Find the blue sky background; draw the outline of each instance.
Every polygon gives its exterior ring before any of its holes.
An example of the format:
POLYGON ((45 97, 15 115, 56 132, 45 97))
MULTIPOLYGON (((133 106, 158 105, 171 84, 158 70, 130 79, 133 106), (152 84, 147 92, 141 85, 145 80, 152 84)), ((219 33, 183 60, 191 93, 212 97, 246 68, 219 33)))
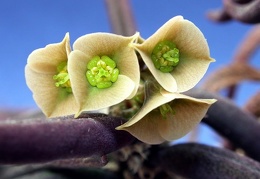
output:
MULTIPOLYGON (((70 32, 71 44, 80 36, 94 32, 111 32, 111 29, 104 0, 94 0, 90 1, 76 0, 25 0, 21 1, 17 0, 1 0, 0 3, 0 66, 0 79, 1 83, 0 94, 0 108, 37 108, 32 96, 31 92, 26 85, 24 75, 24 69, 28 55, 34 50, 46 46, 47 44, 60 42, 63 38, 66 32, 70 32)), ((187 0, 164 0, 152 1, 130 0, 138 30, 145 39, 153 34, 160 26, 174 16, 180 15, 196 24, 204 34, 209 44, 212 57, 217 61, 211 65, 207 73, 208 75, 214 70, 229 63, 236 49, 252 25, 248 25, 233 21, 228 23, 220 24, 209 21, 206 17, 206 12, 211 9, 222 8, 222 0, 199 0, 195 1, 187 0)), ((241 105, 257 90, 259 90, 259 84, 255 83, 253 85, 247 82, 239 88, 239 95, 236 102, 241 105)), ((258 53, 252 61, 259 68, 258 53)))

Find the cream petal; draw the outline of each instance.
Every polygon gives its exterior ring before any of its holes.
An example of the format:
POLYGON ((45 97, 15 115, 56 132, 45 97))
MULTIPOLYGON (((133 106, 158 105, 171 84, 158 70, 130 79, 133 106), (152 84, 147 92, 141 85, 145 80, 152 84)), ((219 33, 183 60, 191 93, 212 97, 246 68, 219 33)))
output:
POLYGON ((177 92, 179 92, 179 93, 187 91, 195 86, 202 78, 205 74, 211 62, 210 60, 200 59, 199 58, 195 59, 191 57, 186 57, 182 58, 181 57, 181 61, 171 74, 176 81, 178 87, 177 92))
POLYGON ((151 36, 142 43, 140 44, 135 44, 134 47, 138 50, 142 51, 146 51, 149 57, 157 43, 162 41, 164 40, 168 40, 168 39, 167 35, 170 34, 172 39, 174 37, 175 37, 178 35, 176 31, 178 26, 175 26, 178 22, 183 21, 183 17, 181 16, 176 16, 174 17, 168 21, 162 26, 151 36))
POLYGON ((203 34, 191 21, 185 20, 180 16, 176 16, 167 22, 160 28, 150 37, 145 41, 141 44, 133 45, 136 49, 141 55, 143 57, 144 61, 154 76, 163 87, 167 90, 171 92, 183 92, 188 90, 195 86, 203 76, 208 68, 209 64, 214 61, 210 56, 210 54, 207 42, 203 34), (167 86, 170 80, 170 78, 167 73, 163 73, 156 69, 154 66, 150 56, 156 44, 165 40, 171 41, 175 43, 180 52, 180 61, 178 65, 171 74, 176 81, 174 81, 174 85, 177 85, 177 90, 173 91, 170 87, 167 86), (163 76, 169 80, 163 80, 163 77, 159 78, 160 72, 162 77, 163 76))
POLYGON ((198 124, 205 114, 210 105, 217 100, 211 99, 196 99, 182 94, 176 93, 171 93, 167 91, 162 89, 158 90, 158 89, 154 84, 148 83, 148 86, 146 86, 147 92, 147 101, 145 101, 140 111, 127 122, 120 126, 115 129, 119 130, 123 130, 127 131, 140 140, 147 143, 152 144, 157 144, 161 143, 166 140, 171 140, 176 139, 181 137, 187 133, 192 130, 195 125, 198 124), (167 118, 165 119, 161 114, 156 108, 166 103, 170 104, 173 109, 176 113, 171 119, 167 118), (193 112, 188 114, 187 115, 186 111, 193 112))
POLYGON ((89 89, 92 87, 88 82, 86 78, 87 64, 89 60, 93 57, 91 56, 89 56, 80 51, 76 50, 75 50, 70 53, 68 63, 68 72, 70 76, 70 80, 73 93, 77 102, 80 105, 78 106, 83 106, 87 99, 86 98, 86 94, 90 93, 89 92, 89 89))
POLYGON ((191 22, 187 20, 183 19, 183 17, 181 16, 175 16, 158 29, 156 32, 141 44, 136 44, 136 48, 140 49, 140 50, 149 52, 149 54, 151 54, 154 48, 157 43, 162 41, 167 40, 171 41, 176 44, 177 48, 180 50, 180 54, 184 54, 186 56, 191 56, 197 58, 205 58, 205 60, 209 60, 212 61, 212 59, 208 56, 210 56, 209 49, 207 42, 203 34, 198 27, 197 27, 191 22))
POLYGON ((89 92, 86 96, 86 100, 84 104, 79 110, 78 115, 84 111, 91 111, 108 107, 119 103, 126 99, 133 90, 135 86, 134 82, 129 78, 128 77, 123 75, 119 75, 117 81, 110 87, 106 89, 99 89, 95 87, 94 88, 92 87, 89 92))
POLYGON ((57 71, 57 66, 63 61, 67 61, 68 57, 67 57, 71 50, 70 47, 69 33, 67 33, 62 41, 63 42, 48 45, 44 48, 37 49, 32 52, 29 56, 27 60, 27 65, 33 70, 40 73, 52 73, 57 71))
POLYGON ((74 50, 79 50, 86 54, 92 54, 92 56, 99 55, 104 55, 108 54, 113 55, 119 50, 126 47, 132 42, 138 38, 139 34, 137 32, 134 36, 128 37, 126 37, 119 35, 108 33, 91 33, 93 34, 88 34, 80 37, 74 42, 73 47, 74 50))
MULTIPOLYGON (((198 99, 186 96, 187 95, 177 94, 176 92, 176 99, 172 101, 169 103, 172 108, 175 112, 175 114, 173 115, 169 115, 166 119, 164 118, 158 118, 158 129, 161 136, 163 138, 169 141, 177 139, 182 137, 192 130, 201 120, 205 115, 207 111, 211 104, 212 104, 217 100, 211 99, 198 99)), ((168 95, 163 95, 166 96, 168 95)))
POLYGON ((124 130, 128 132, 135 137, 141 141, 150 144, 159 144, 165 141, 166 140, 162 138, 158 130, 158 122, 157 117, 158 117, 157 113, 152 111, 148 114, 141 120, 140 120, 136 123, 132 125, 127 127, 123 125, 117 127, 116 129, 119 130, 124 130))
POLYGON ((195 86, 202 78, 206 72, 208 68, 210 63, 215 61, 210 57, 210 54, 207 42, 204 36, 200 30, 191 22, 187 20, 184 20, 174 24, 177 26, 178 24, 178 31, 179 31, 177 36, 171 36, 171 33, 167 34, 168 40, 170 40, 177 44, 177 46, 180 51, 180 61, 177 67, 173 70, 172 75, 175 79, 177 83, 177 88, 178 88, 177 92, 183 92, 187 91, 195 86))
POLYGON ((77 111, 77 105, 75 99, 72 94, 69 94, 64 90, 55 86, 55 82, 52 78, 55 73, 53 74, 45 74, 36 72, 30 68, 31 67, 27 65, 25 68, 25 74, 26 82, 28 86, 33 93, 33 97, 37 104, 41 109, 46 116, 49 117, 54 117, 66 115, 73 114, 77 111))
POLYGON ((132 98, 136 93, 138 89, 140 78, 140 73, 138 60, 134 49, 131 45, 134 41, 138 39, 140 33, 137 33, 130 37, 126 37, 118 35, 107 33, 95 33, 91 34, 88 34, 77 39, 73 45, 74 50, 79 50, 86 54, 91 58, 97 55, 101 56, 106 55, 113 59, 117 63, 117 67, 120 71, 120 74, 127 76, 134 81, 135 85, 136 85, 133 91, 128 98, 132 98))
POLYGON ((87 80, 85 75, 87 70, 87 62, 92 59, 88 53, 88 55, 78 50, 74 50, 69 56, 68 66, 68 70, 70 75, 71 84, 73 93, 80 107, 76 115, 77 116, 84 111, 90 111, 108 107, 117 104, 124 100, 131 94, 135 87, 135 83, 131 79, 124 75, 119 75, 117 80, 111 87, 103 89, 99 89, 90 85, 87 80))
POLYGON ((168 93, 168 96, 164 96, 160 93, 160 89, 159 85, 155 82, 154 83, 151 81, 147 81, 145 84, 145 100, 143 105, 137 114, 136 114, 128 121, 122 125, 120 126, 124 127, 128 127, 133 125, 140 121, 143 117, 149 113, 154 109, 158 107, 175 99, 175 93, 168 93))
POLYGON ((165 89, 170 92, 176 92, 177 90, 177 85, 176 81, 170 73, 164 73, 155 68, 155 67, 151 59, 150 54, 147 54, 146 52, 136 49, 140 54, 142 57, 142 58, 146 65, 149 69, 152 74, 159 84, 165 89))
POLYGON ((203 34, 197 26, 196 26, 191 22, 187 20, 182 20, 175 23, 174 24, 174 25, 169 24, 168 23, 169 27, 164 27, 169 30, 165 33, 165 40, 167 40, 171 41, 175 43, 180 52, 181 59, 183 55, 185 57, 187 56, 196 60, 197 58, 202 59, 203 59, 210 62, 214 61, 214 60, 210 58, 210 53, 208 45, 206 40, 203 34), (174 28, 175 34, 172 34, 170 30, 168 29, 174 28))

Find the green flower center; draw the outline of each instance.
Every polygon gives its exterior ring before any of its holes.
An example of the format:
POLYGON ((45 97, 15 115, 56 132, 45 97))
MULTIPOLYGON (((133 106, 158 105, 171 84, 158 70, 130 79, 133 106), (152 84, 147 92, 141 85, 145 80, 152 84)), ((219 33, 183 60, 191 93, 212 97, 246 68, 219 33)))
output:
POLYGON ((164 104, 159 107, 160 112, 164 119, 165 118, 166 120, 167 115, 171 114, 174 115, 175 113, 175 112, 168 103, 164 104))
POLYGON ((175 67, 178 65, 179 61, 179 50, 174 43, 173 43, 169 41, 161 41, 163 42, 159 42, 154 48, 151 55, 152 60, 156 69, 160 70, 161 72, 168 73, 173 71, 174 67, 175 67))
POLYGON ((91 86, 96 87, 100 89, 108 88, 112 86, 113 83, 117 81, 119 73, 119 69, 117 68, 116 67, 116 62, 107 56, 103 56, 100 58, 99 56, 95 56, 88 62, 87 67, 88 71, 87 69, 86 76, 88 81, 91 86))
POLYGON ((57 68, 58 74, 53 76, 53 79, 56 81, 55 86, 58 87, 64 88, 67 92, 72 93, 71 84, 70 85, 70 80, 67 69, 67 62, 63 62, 61 63, 57 66, 57 68))

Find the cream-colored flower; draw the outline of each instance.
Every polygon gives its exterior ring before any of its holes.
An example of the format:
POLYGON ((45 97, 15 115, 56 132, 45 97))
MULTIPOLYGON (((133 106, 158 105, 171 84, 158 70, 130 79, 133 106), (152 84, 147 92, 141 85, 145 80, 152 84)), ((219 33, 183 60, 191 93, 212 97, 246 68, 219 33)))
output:
POLYGON ((79 108, 75 116, 77 117, 81 112, 86 111, 96 110, 114 105, 126 99, 129 99, 133 97, 137 91, 140 79, 140 73, 138 61, 134 48, 129 45, 137 39, 139 35, 138 33, 130 37, 125 37, 118 35, 107 33, 92 33, 78 38, 73 45, 74 51, 69 54, 68 70, 70 73, 72 89, 79 108))
POLYGON ((43 112, 47 117, 53 117, 65 115, 74 114, 77 110, 77 106, 76 101, 71 90, 69 74, 68 75, 67 66, 68 56, 71 51, 69 38, 69 34, 67 33, 64 38, 62 42, 48 45, 44 48, 42 48, 35 50, 29 55, 25 69, 25 74, 26 82, 33 94, 34 99, 43 112))
POLYGON ((151 36, 141 44, 132 44, 135 49, 139 52, 142 58, 149 69, 160 85, 166 90, 170 92, 184 92, 192 88, 196 85, 206 72, 210 63, 214 61, 210 56, 209 50, 207 42, 202 33, 193 23, 187 20, 184 20, 182 16, 176 16, 168 21, 151 36))
POLYGON ((201 120, 203 118, 211 104, 212 104, 217 100, 211 99, 198 99, 194 98, 178 93, 172 93, 165 90, 156 82, 146 82, 145 91, 145 100, 143 105, 139 111, 128 121, 115 129, 128 131, 130 133, 138 139, 146 143, 151 144, 159 144, 165 141, 169 141, 177 139, 182 137, 192 130, 201 120))

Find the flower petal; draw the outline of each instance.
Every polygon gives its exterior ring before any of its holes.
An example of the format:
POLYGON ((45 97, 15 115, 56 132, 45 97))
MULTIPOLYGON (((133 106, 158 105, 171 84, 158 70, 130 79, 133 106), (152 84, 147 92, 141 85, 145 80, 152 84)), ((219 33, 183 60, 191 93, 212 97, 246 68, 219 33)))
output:
POLYGON ((155 67, 151 59, 150 54, 145 53, 144 51, 140 51, 137 49, 146 65, 149 69, 151 73, 152 73, 154 77, 161 86, 165 89, 166 89, 171 92, 176 92, 177 90, 177 85, 176 81, 170 73, 164 73, 155 68, 155 67))
POLYGON ((166 97, 161 94, 159 85, 155 82, 154 81, 154 85, 152 81, 147 81, 145 84, 145 100, 143 105, 136 115, 135 115, 128 121, 122 125, 117 128, 118 129, 120 129, 128 127, 133 125, 140 121, 143 117, 154 109, 168 102, 172 101, 175 97, 175 93, 169 93, 166 97), (171 97, 170 94, 173 94, 171 97))
POLYGON ((198 27, 197 27, 191 22, 182 18, 183 17, 176 16, 178 17, 173 18, 164 24, 154 35, 157 34, 159 37, 159 34, 163 34, 160 39, 155 43, 157 43, 163 40, 167 40, 171 41, 176 44, 178 49, 179 49, 180 53, 186 56, 197 58, 203 58, 206 60, 211 61, 209 49, 207 42, 203 34, 198 27))
POLYGON ((55 86, 55 82, 52 78, 55 73, 51 74, 52 73, 48 74, 39 73, 33 70, 27 65, 25 68, 25 72, 26 82, 28 86, 33 93, 33 97, 37 104, 41 109, 46 116, 49 117, 54 117, 66 115, 73 114, 77 111, 77 105, 75 99, 72 94, 68 94, 64 89, 58 88, 55 86))
POLYGON ((205 74, 209 66, 209 64, 213 61, 207 60, 200 58, 195 59, 191 57, 183 57, 182 59, 181 57, 181 61, 178 65, 178 68, 175 68, 173 72, 171 73, 173 77, 176 81, 178 87, 177 92, 181 93, 187 91, 195 86, 202 78, 205 74))
MULTIPOLYGON (((217 100, 211 99, 198 99, 186 96, 186 95, 176 93, 176 99, 170 102, 169 104, 175 113, 176 114, 170 115, 165 119, 163 118, 158 118, 158 129, 161 136, 165 139, 169 141, 177 139, 185 135, 193 129, 201 120, 205 115, 207 111, 211 104, 212 104, 217 100)), ((163 95, 166 96, 168 95, 163 95)))
POLYGON ((188 90, 195 86, 204 75, 210 63, 214 61, 210 56, 208 45, 206 40, 202 33, 191 21, 185 20, 180 16, 176 16, 167 22, 160 28, 150 37, 141 44, 135 44, 134 46, 138 52, 139 52, 147 66, 156 79, 165 90, 172 92, 183 92, 188 90), (157 43, 161 42, 166 40, 172 42, 176 45, 180 52, 180 59, 179 63, 171 73, 170 73, 175 80, 170 79, 169 73, 163 73, 154 67, 151 57, 152 52, 157 43), (170 84, 169 81, 174 81, 170 84), (173 87, 176 85, 177 83, 177 87, 173 87))
MULTIPOLYGON (((143 105, 136 115, 135 115, 128 121, 115 129, 119 130, 123 130, 127 131, 140 140, 147 143, 152 144, 157 144, 161 143, 166 140, 162 138, 158 130, 158 111, 154 112, 153 110, 161 105, 166 103, 169 102, 174 99, 175 96, 169 97, 170 96, 165 97, 159 92, 160 90, 159 84, 148 80, 145 84, 145 97, 146 99, 143 105)), ((161 118, 161 113, 160 116, 161 118)))
POLYGON ((128 132, 135 137, 141 141, 150 144, 159 144, 165 141, 165 139, 161 137, 161 136, 158 130, 158 122, 160 122, 161 121, 157 120, 157 113, 152 111, 148 114, 143 119, 132 125, 128 126, 126 126, 122 125, 116 128, 118 130, 124 130, 128 132))
POLYGON ((70 46, 69 33, 67 33, 61 43, 48 44, 45 48, 40 48, 33 51, 29 56, 27 60, 27 65, 33 70, 40 73, 52 73, 57 71, 57 67, 61 62, 66 61, 67 61, 67 57, 71 50, 70 46))
POLYGON ((183 21, 183 17, 181 16, 176 16, 174 17, 168 21, 162 26, 151 36, 142 43, 140 44, 134 44, 134 48, 135 46, 136 50, 146 52, 148 55, 150 57, 153 50, 157 43, 162 41, 165 40, 171 40, 169 39, 168 39, 167 35, 170 35, 172 39, 178 35, 178 26, 175 26, 178 22, 183 21))
POLYGON ((101 89, 91 86, 87 80, 86 75, 87 67, 87 63, 91 60, 92 54, 86 54, 78 50, 74 50, 74 51, 70 53, 69 58, 68 65, 68 69, 70 76, 71 84, 73 93, 80 107, 79 108, 78 113, 74 116, 78 116, 81 112, 86 111, 90 111, 108 107, 119 103, 127 98, 131 94, 135 87, 135 83, 131 79, 124 75, 119 75, 117 81, 110 87, 105 89, 101 89))
POLYGON ((117 63, 117 67, 122 75, 129 77, 135 83, 135 87, 133 91, 128 98, 132 98, 136 93, 138 89, 140 78, 140 73, 138 60, 134 48, 130 44, 134 41, 138 39, 140 33, 137 33, 130 37, 126 37, 118 35, 107 33, 92 33, 94 34, 89 34, 81 37, 77 39, 73 45, 74 50, 79 50, 86 54, 88 58, 92 58, 95 56, 101 56, 106 55, 113 59, 117 63))
POLYGON ((217 100, 203 99, 197 99, 184 95, 177 93, 171 93, 161 88, 156 82, 148 81, 145 85, 146 95, 146 99, 143 105, 136 115, 128 121, 115 129, 119 130, 123 130, 127 131, 140 140, 147 143, 152 144, 157 144, 161 143, 166 140, 172 140, 181 137, 193 129, 194 126, 199 123, 204 116, 206 112, 210 105, 217 100), (162 105, 168 103, 176 114, 167 114, 166 118, 162 116, 161 112, 157 108, 162 105), (186 111, 190 112, 187 115, 186 111))

